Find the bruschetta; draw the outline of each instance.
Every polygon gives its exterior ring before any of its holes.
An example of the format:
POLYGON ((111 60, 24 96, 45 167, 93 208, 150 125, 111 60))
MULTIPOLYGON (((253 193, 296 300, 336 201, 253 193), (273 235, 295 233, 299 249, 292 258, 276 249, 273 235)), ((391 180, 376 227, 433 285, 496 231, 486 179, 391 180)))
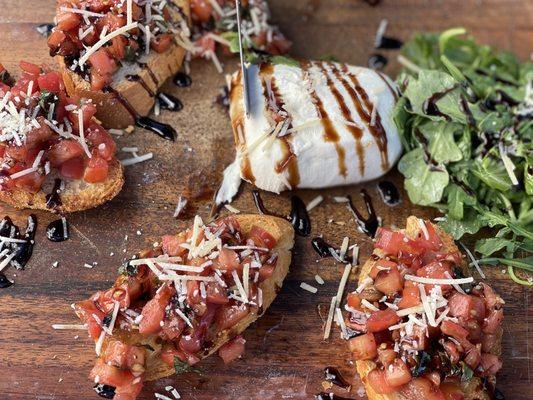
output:
POLYGON ((251 65, 248 70, 248 85, 250 96, 250 115, 246 117, 241 72, 235 74, 231 83, 230 100, 230 113, 237 153, 237 160, 240 177, 261 189, 276 192, 298 188, 321 188, 365 182, 383 175, 392 168, 400 156, 402 149, 397 129, 392 119, 392 115, 397 96, 397 89, 391 79, 379 72, 365 68, 330 62, 299 61, 285 57, 278 57, 269 62, 251 65))
POLYGON ((56 25, 48 39, 50 54, 57 57, 69 95, 90 98, 100 108, 97 117, 108 128, 124 128, 135 124, 137 116, 146 116, 153 106, 158 88, 180 69, 189 39, 189 0, 157 0, 140 2, 129 0, 57 0, 56 25))
POLYGON ((379 229, 373 254, 362 267, 357 290, 348 295, 346 307, 350 315, 345 321, 350 337, 349 346, 370 400, 417 400, 421 399, 488 400, 494 398, 495 376, 502 365, 500 357, 504 301, 485 283, 475 283, 473 277, 468 276, 468 268, 452 237, 430 222, 409 216, 405 230, 379 229))
POLYGON ((111 199, 118 194, 124 183, 122 166, 115 156, 116 145, 110 135, 95 119, 96 107, 91 100, 67 96, 62 78, 58 72, 26 62, 20 62, 22 73, 16 83, 0 64, 0 159, 1 172, 0 181, 0 200, 19 208, 43 209, 58 212, 71 212, 95 207, 111 199))
POLYGON ((261 215, 239 215, 222 219, 205 226, 200 217, 196 217, 192 228, 177 235, 163 236, 161 247, 143 252, 122 266, 120 276, 111 289, 97 293, 88 300, 74 304, 74 309, 96 343, 97 361, 90 374, 96 385, 95 390, 113 391, 115 400, 134 399, 139 394, 143 382, 182 372, 211 354, 218 352, 225 362, 238 358, 244 350, 244 339, 238 336, 270 306, 283 282, 289 268, 294 237, 292 225, 284 219, 261 215))

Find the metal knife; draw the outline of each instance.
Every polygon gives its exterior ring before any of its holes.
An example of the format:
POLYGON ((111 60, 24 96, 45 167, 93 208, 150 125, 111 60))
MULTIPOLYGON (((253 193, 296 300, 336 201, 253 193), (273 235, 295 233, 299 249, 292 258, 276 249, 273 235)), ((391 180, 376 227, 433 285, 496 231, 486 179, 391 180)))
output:
POLYGON ((238 31, 239 53, 240 57, 241 69, 243 85, 244 99, 245 113, 247 118, 251 117, 250 116, 250 99, 248 79, 248 70, 245 61, 244 56, 242 35, 241 28, 241 22, 240 0, 235 0, 236 6, 236 11, 238 31))

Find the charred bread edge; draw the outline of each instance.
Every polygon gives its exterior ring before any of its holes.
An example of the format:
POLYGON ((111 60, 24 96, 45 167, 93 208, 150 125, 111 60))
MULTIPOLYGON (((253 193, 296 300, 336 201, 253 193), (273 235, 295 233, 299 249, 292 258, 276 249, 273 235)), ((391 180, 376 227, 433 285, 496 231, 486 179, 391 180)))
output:
MULTIPOLYGON (((388 394, 380 394, 376 393, 366 379, 367 375, 377 366, 373 361, 359 360, 355 363, 357 371, 360 376, 363 383, 369 400, 402 400, 406 397, 398 393, 388 394)), ((491 398, 479 377, 473 377, 471 380, 461 383, 465 396, 465 400, 490 400, 491 398)), ((443 242, 443 247, 446 252, 460 252, 452 237, 436 225, 433 225, 438 235, 443 242)), ((411 216, 407 219, 405 229, 398 231, 402 231, 411 238, 416 238, 420 230, 419 218, 411 216)), ((368 275, 377 261, 375 261, 369 258, 362 267, 359 279, 359 285, 368 275)), ((462 268, 465 275, 469 275, 468 267, 467 263, 463 261, 462 268)), ((380 249, 375 249, 373 253, 381 257, 383 254, 380 249)), ((494 385, 496 380, 495 376, 490 376, 489 381, 494 385)), ((501 336, 499 340, 501 344, 501 336)))

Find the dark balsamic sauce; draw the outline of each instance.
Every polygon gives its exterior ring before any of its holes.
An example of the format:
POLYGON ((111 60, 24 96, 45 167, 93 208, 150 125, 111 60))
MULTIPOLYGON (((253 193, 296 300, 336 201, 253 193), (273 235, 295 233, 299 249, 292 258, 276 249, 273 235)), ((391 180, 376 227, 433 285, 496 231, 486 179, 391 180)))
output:
POLYGON ((397 206, 400 202, 400 194, 398 189, 392 182, 388 181, 380 181, 377 185, 378 190, 384 203, 389 206, 397 206))
POLYGON ((176 112, 182 110, 183 108, 183 104, 179 99, 172 95, 165 93, 158 93, 157 98, 159 101, 160 108, 163 109, 176 112))
POLYGON ((388 63, 388 58, 380 54, 377 53, 369 55, 368 64, 369 68, 376 70, 381 70, 385 68, 388 63))
POLYGON ((136 74, 132 75, 126 75, 125 79, 131 82, 138 82, 150 96, 150 97, 154 97, 155 95, 154 91, 149 87, 142 77, 136 74))
POLYGON ((466 96, 461 95, 459 103, 461 111, 464 113, 467 119, 468 125, 472 128, 476 128, 476 122, 472 112, 465 97, 466 96))
POLYGON ((371 197, 365 189, 361 189, 361 194, 363 198, 368 215, 368 217, 364 218, 357 208, 354 205, 351 196, 348 196, 348 208, 351 212, 360 230, 367 235, 372 238, 374 237, 377 230, 379 226, 379 221, 376 214, 373 206, 371 197))
POLYGON ((61 242, 66 240, 69 238, 68 231, 68 227, 65 233, 65 227, 62 218, 51 222, 46 229, 46 235, 49 240, 55 242, 61 242))
POLYGON ((167 124, 156 121, 148 117, 144 116, 140 116, 126 99, 118 92, 114 89, 108 86, 102 90, 106 93, 112 93, 117 101, 121 103, 126 109, 130 114, 135 121, 135 123, 137 126, 148 130, 167 140, 174 141, 177 134, 174 128, 167 124))
POLYGON ((230 102, 230 93, 228 87, 225 85, 220 88, 219 93, 216 97, 215 99, 215 103, 221 107, 227 110, 229 110, 230 102))
POLYGON ((61 184, 61 179, 57 178, 56 178, 54 182, 54 184, 53 188, 51 192, 45 196, 46 203, 46 207, 50 209, 55 209, 59 208, 62 204, 61 197, 60 198, 61 184))
POLYGON ((495 388, 494 387, 493 399, 496 400, 505 400, 505 396, 504 395, 499 389, 495 388))
POLYGON ((108 399, 113 399, 115 395, 115 387, 108 385, 100 384, 96 384, 93 388, 96 393, 101 397, 108 399))
POLYGON ((192 78, 190 76, 183 72, 179 72, 173 77, 173 82, 176 86, 181 87, 187 87, 191 86, 192 82, 192 78))
POLYGON ((398 49, 402 47, 403 43, 401 40, 391 37, 386 36, 382 36, 380 41, 375 48, 378 49, 398 49))
POLYGON ((377 6, 382 1, 380 0, 363 0, 364 2, 373 7, 377 6))
POLYGON ((159 85, 159 81, 147 63, 140 63, 139 61, 138 65, 142 68, 146 70, 151 78, 155 85, 159 85))
MULTIPOLYGON (((339 253, 339 248, 329 244, 321 237, 314 237, 311 242, 312 247, 318 255, 322 258, 332 257, 334 255, 331 253, 339 253)), ((347 263, 352 263, 353 261, 352 256, 345 255, 344 262, 347 263)))
POLYGON ((291 196, 291 210, 290 214, 289 219, 292 224, 294 228, 296 233, 301 236, 308 236, 311 232, 311 224, 309 216, 307 211, 306 206, 302 200, 297 196, 291 196))
MULTIPOLYGON (((288 221, 290 221, 294 228, 296 233, 301 236, 308 236, 311 232, 311 222, 305 205, 301 198, 297 196, 291 196, 291 210, 289 216, 285 217, 288 221)), ((265 206, 258 190, 253 190, 252 194, 255 205, 260 214, 276 216, 278 217, 285 218, 284 217, 268 211, 265 206)))
POLYGON ((0 273, 0 289, 8 288, 8 287, 12 286, 14 282, 10 281, 6 276, 4 273, 0 273))
POLYGON ((351 386, 347 380, 343 377, 338 369, 334 367, 325 367, 324 372, 325 380, 334 384, 344 389, 348 389, 351 386))
POLYGON ((443 117, 447 122, 451 120, 449 116, 441 112, 438 108, 436 103, 446 95, 452 91, 456 88, 456 85, 444 91, 435 93, 429 98, 424 102, 422 107, 424 112, 428 115, 443 117))
POLYGON ((42 35, 46 37, 48 37, 52 31, 55 25, 50 23, 45 23, 37 25, 36 30, 42 35))
POLYGON ((339 396, 333 393, 329 393, 321 392, 315 396, 315 400, 353 400, 351 399, 339 396))

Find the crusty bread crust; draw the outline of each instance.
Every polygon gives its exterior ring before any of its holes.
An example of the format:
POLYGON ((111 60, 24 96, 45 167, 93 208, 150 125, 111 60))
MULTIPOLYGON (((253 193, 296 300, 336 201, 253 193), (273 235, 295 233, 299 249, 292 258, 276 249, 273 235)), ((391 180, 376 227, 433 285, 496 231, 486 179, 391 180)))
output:
MULTIPOLYGON (((405 396, 398 393, 388 394, 380 394, 376 393, 368 382, 367 375, 377 366, 373 361, 359 360, 355 362, 357 371, 360 376, 363 383, 369 400, 406 400, 405 396)), ((465 400, 490 400, 491 397, 484 387, 480 378, 475 377, 469 381, 460 383, 465 394, 465 400)), ((444 252, 460 252, 452 237, 436 225, 433 225, 437 233, 443 242, 443 246, 444 252)), ((401 230, 409 237, 413 239, 417 237, 420 231, 420 225, 416 216, 410 216, 407 220, 405 229, 401 230)), ((359 277, 359 285, 367 277, 377 261, 369 258, 362 267, 359 277)), ((462 268, 465 274, 469 272, 467 263, 463 261, 462 268)), ((384 255, 380 249, 375 249, 374 254, 380 257, 384 255)), ((496 380, 495 376, 490 376, 489 381, 494 384, 496 380)), ((500 345, 496 351, 499 356, 501 343, 501 335, 499 341, 500 345)))
MULTIPOLYGON (((128 102, 139 115, 144 116, 148 115, 155 102, 153 94, 157 92, 159 87, 170 77, 177 73, 181 67, 186 51, 180 46, 174 42, 168 50, 161 54, 151 51, 144 62, 148 67, 136 69, 135 74, 141 78, 137 81, 129 81, 125 79, 113 83, 112 87, 128 102), (143 81, 149 89, 144 88, 143 81)), ((69 96, 79 96, 83 98, 92 99, 98 110, 96 116, 106 128, 122 129, 135 124, 135 118, 113 93, 107 93, 91 90, 90 83, 68 68, 62 56, 56 56, 65 85, 69 96)), ((180 7, 187 19, 190 19, 190 9, 189 0, 171 0, 176 6, 180 7)), ((171 8, 170 13, 178 18, 177 11, 171 8)))
POLYGON ((82 181, 67 181, 65 190, 60 195, 62 204, 52 210, 46 206, 46 196, 49 192, 42 190, 35 194, 19 189, 11 191, 0 191, 0 200, 13 206, 20 209, 36 209, 64 213, 80 211, 96 207, 112 199, 119 193, 123 186, 124 182, 123 168, 121 164, 117 159, 113 159, 109 164, 109 171, 108 178, 104 182, 92 184, 88 184, 82 181))
MULTIPOLYGON (((209 350, 201 356, 205 358, 217 352, 220 347, 237 335, 243 332, 247 327, 258 319, 264 313, 274 300, 288 272, 291 261, 291 252, 294 242, 294 230, 291 224, 285 219, 264 215, 253 215, 235 215, 234 217, 240 225, 242 232, 248 233, 254 225, 262 228, 275 238, 277 243, 273 251, 278 254, 278 260, 272 276, 259 285, 262 291, 263 304, 261 310, 262 314, 252 312, 232 328, 219 332, 209 350)), ((144 379, 149 381, 163 378, 174 374, 175 370, 162 361, 159 356, 159 352, 162 346, 160 338, 156 335, 143 335, 136 332, 130 332, 115 330, 112 337, 107 336, 102 348, 102 352, 111 340, 119 340, 131 345, 147 345, 156 351, 149 352, 144 379)))

